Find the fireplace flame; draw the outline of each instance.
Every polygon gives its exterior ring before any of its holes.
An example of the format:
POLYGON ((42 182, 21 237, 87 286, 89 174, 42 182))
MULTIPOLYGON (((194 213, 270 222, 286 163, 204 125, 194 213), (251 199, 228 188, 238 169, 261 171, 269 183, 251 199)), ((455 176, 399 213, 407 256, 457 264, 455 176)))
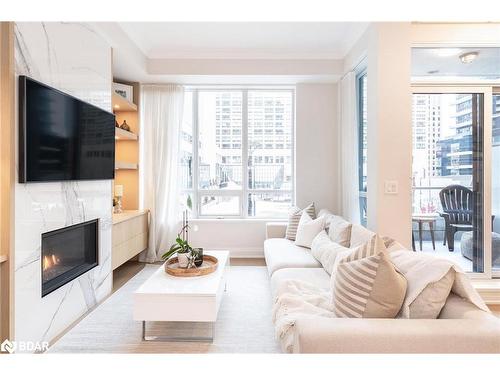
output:
POLYGON ((44 271, 58 264, 59 262, 59 258, 57 258, 54 254, 52 255, 43 257, 43 269, 44 271))

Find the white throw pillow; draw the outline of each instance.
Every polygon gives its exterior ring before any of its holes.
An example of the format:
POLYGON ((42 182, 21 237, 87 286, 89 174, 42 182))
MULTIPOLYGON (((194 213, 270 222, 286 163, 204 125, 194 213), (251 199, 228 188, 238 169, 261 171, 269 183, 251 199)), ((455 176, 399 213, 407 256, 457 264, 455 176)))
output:
POLYGON ((315 205, 313 201, 310 205, 303 209, 295 206, 290 209, 289 213, 288 224, 286 230, 285 238, 289 240, 294 241, 295 239, 299 221, 303 212, 307 212, 312 219, 316 219, 315 205))
POLYGON ((329 231, 328 233, 329 237, 332 241, 337 243, 344 247, 350 247, 351 232, 352 224, 347 221, 340 216, 332 215, 330 219, 329 226, 329 231))
POLYGON ((313 240, 324 228, 324 216, 318 218, 313 220, 308 213, 304 211, 300 219, 297 230, 295 240, 296 245, 305 247, 310 248, 313 240))
POLYGON ((377 234, 373 232, 362 226, 358 224, 353 224, 351 228, 350 243, 350 248, 354 248, 364 244, 372 239, 374 235, 376 235, 377 234))
POLYGON ((331 240, 325 230, 323 230, 316 236, 312 242, 311 247, 311 253, 315 259, 316 259, 320 262, 327 273, 331 275, 336 258, 338 254, 349 249, 331 240))

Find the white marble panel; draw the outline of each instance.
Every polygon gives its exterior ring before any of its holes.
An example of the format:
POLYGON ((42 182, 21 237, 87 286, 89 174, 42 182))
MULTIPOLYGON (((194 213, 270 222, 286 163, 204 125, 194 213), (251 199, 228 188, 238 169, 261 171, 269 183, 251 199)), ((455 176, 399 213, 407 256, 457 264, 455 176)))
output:
MULTIPOLYGON (((15 339, 23 341, 50 341, 83 315, 111 292, 112 284, 111 261, 112 195, 111 180, 101 181, 82 181, 16 184, 15 191, 15 339), (43 298, 41 296, 41 233, 89 220, 99 218, 99 265, 95 268, 43 298)), ((15 27, 15 47, 16 75, 26 75, 107 110, 111 111, 111 47, 86 23, 38 23, 17 23, 15 27)))

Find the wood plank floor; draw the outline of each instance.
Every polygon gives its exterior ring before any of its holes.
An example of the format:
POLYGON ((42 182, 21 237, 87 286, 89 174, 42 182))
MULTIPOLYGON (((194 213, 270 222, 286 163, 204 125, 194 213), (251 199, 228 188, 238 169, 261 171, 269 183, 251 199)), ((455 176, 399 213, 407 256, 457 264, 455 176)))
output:
POLYGON ((128 281, 137 274, 145 267, 146 263, 134 261, 128 261, 113 271, 113 293, 119 289, 128 281))

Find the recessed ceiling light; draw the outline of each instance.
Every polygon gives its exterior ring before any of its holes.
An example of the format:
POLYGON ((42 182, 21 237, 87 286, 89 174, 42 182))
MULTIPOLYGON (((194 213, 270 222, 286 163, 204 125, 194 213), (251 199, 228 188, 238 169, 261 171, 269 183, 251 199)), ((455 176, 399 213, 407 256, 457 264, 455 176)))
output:
POLYGON ((465 64, 469 64, 471 63, 476 59, 479 54, 479 52, 468 52, 459 56, 460 61, 465 64))
POLYGON ((437 48, 433 50, 435 54, 441 57, 448 57, 458 55, 461 51, 461 49, 457 48, 437 48))

